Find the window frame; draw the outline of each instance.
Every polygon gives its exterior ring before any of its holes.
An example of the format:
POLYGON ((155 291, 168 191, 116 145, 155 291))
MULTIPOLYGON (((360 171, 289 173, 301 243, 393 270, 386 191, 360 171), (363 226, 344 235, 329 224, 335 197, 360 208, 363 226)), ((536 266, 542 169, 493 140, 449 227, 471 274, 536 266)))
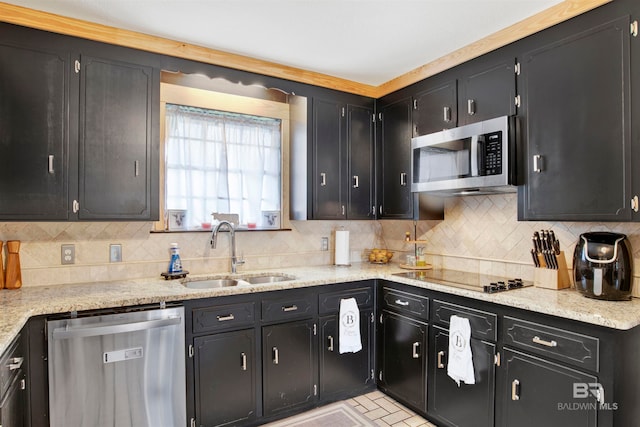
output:
MULTIPOLYGON (((154 222, 153 231, 167 231, 167 226, 165 202, 166 196, 166 153, 165 149, 166 127, 166 104, 176 104, 208 109, 272 118, 281 119, 281 189, 280 212, 281 224, 279 229, 291 229, 290 216, 289 190, 290 176, 290 113, 289 104, 196 88, 162 82, 160 89, 160 139, 159 192, 159 210, 160 214, 159 221, 154 222)), ((249 231, 262 231, 263 229, 258 228, 249 231)), ((197 229, 185 231, 202 231, 197 229)))

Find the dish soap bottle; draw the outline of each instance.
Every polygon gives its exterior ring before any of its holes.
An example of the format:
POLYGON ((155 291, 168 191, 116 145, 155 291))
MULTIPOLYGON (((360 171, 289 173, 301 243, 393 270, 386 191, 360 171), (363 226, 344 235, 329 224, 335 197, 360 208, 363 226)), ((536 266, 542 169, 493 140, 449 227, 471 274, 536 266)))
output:
POLYGON ((168 273, 182 273, 182 265, 179 253, 179 248, 177 243, 171 243, 170 248, 170 260, 168 269, 168 273))

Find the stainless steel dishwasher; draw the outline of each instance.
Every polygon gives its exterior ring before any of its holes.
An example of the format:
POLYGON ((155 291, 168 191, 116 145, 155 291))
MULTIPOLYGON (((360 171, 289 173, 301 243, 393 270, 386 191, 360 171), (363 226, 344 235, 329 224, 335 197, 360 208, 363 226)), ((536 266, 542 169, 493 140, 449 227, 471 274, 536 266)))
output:
POLYGON ((49 382, 50 427, 182 427, 186 426, 184 306, 161 308, 157 305, 152 308, 109 313, 101 312, 91 315, 51 320, 47 321, 49 382))

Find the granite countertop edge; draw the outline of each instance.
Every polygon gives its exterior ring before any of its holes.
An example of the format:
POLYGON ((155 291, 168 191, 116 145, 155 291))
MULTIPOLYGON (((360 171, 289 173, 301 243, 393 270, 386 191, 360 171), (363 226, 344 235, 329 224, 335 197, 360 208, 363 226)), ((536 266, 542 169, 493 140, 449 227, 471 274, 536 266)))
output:
MULTIPOLYGON (((406 270, 400 269, 397 264, 377 265, 362 263, 348 267, 338 266, 318 266, 283 268, 271 271, 296 277, 294 280, 274 283, 210 289, 191 289, 183 286, 180 280, 141 279, 45 286, 30 286, 15 290, 3 290, 0 294, 0 354, 4 351, 19 333, 30 317, 51 314, 116 307, 121 307, 270 291, 326 285, 359 280, 382 279, 441 292, 578 321, 614 329, 627 330, 640 324, 640 300, 622 301, 603 301, 586 298, 573 289, 553 290, 531 287, 502 293, 490 294, 434 283, 415 280, 393 275, 406 270)), ((190 280, 212 278, 230 274, 216 273, 215 274, 190 276, 190 280)), ((241 272, 240 275, 259 275, 270 271, 266 269, 253 272, 241 272)))

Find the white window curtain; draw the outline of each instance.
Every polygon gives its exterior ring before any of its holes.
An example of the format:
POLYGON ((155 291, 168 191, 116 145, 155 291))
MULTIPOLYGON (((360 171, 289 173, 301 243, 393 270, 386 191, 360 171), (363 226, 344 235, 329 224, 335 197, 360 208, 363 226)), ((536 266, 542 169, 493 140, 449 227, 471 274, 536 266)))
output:
POLYGON ((281 120, 179 105, 166 104, 166 117, 166 209, 187 209, 188 228, 198 228, 202 222, 211 222, 211 212, 239 214, 240 224, 260 223, 262 211, 280 211, 281 193, 281 120))

